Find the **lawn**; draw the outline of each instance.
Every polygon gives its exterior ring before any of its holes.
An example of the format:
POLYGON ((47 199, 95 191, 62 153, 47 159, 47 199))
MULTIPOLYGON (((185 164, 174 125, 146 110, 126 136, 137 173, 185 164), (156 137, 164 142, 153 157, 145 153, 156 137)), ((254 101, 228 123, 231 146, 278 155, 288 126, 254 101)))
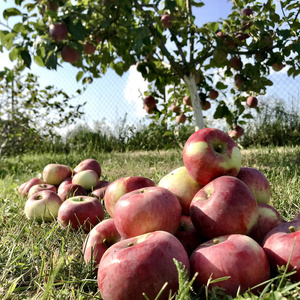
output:
MULTIPOLYGON (((181 151, 171 151, 114 153, 94 153, 90 151, 78 153, 60 154, 26 155, 2 159, 0 166, 0 228, 1 232, 0 255, 0 299, 101 299, 101 295, 97 290, 96 276, 91 265, 86 265, 83 260, 82 249, 83 242, 86 236, 83 232, 73 232, 61 229, 57 223, 38 223, 26 220, 23 210, 26 199, 22 199, 17 193, 17 186, 33 177, 41 176, 41 172, 48 163, 60 163, 75 167, 81 160, 91 157, 97 159, 102 167, 103 178, 109 181, 125 176, 142 176, 150 178, 157 183, 165 175, 174 169, 183 165, 181 151)), ((300 191, 299 187, 300 171, 300 148, 270 148, 242 150, 243 166, 252 166, 262 171, 269 180, 271 185, 271 203, 281 214, 285 220, 291 220, 300 210, 300 191)), ((289 299, 300 298, 300 289, 285 278, 280 278, 272 283, 264 295, 264 299, 284 299, 283 296, 289 299)), ((209 299, 218 298, 210 294, 209 299)))

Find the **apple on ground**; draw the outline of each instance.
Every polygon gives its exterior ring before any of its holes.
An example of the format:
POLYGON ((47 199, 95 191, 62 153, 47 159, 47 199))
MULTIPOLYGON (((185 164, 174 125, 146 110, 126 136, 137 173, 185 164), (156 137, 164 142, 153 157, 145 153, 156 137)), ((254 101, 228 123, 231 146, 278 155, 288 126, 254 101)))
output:
POLYGON ((107 189, 108 186, 106 186, 101 188, 95 189, 91 192, 91 194, 92 196, 98 198, 96 199, 102 200, 104 199, 105 193, 107 189))
POLYGON ((30 220, 34 219, 38 221, 52 221, 57 218, 59 209, 62 203, 62 201, 58 195, 54 192, 50 190, 44 190, 38 192, 34 194, 26 201, 24 210, 26 217, 30 220))
POLYGON ((184 113, 180 113, 182 114, 176 116, 176 121, 178 124, 182 124, 185 123, 187 118, 185 114, 184 113))
POLYGON ((57 191, 55 186, 50 184, 38 184, 33 186, 29 189, 28 194, 28 198, 30 197, 37 192, 45 190, 51 190, 56 193, 57 191))
POLYGON ((246 103, 248 107, 253 108, 257 107, 258 103, 258 99, 254 96, 251 96, 247 98, 246 103))
POLYGON ((178 199, 181 205, 182 209, 182 215, 189 215, 190 211, 190 204, 192 200, 195 195, 203 186, 190 177, 184 165, 172 171, 159 180, 158 186, 163 187, 167 189, 173 193, 178 199))
POLYGON ((257 203, 252 193, 245 183, 233 176, 222 176, 213 180, 196 193, 190 205, 190 216, 195 227, 204 238, 211 239, 222 235, 233 234, 248 234, 256 224, 258 219, 258 208, 257 203))
POLYGON ((25 187, 28 182, 29 181, 27 181, 23 183, 19 186, 18 187, 17 191, 19 195, 20 194, 21 195, 25 187))
POLYGON ((88 232, 95 226, 104 219, 104 209, 99 200, 96 198, 88 196, 77 196, 66 199, 59 208, 57 219, 63 228, 70 226, 71 228, 77 231, 81 228, 86 232, 88 232))
POLYGON ((180 224, 181 210, 180 204, 176 196, 172 192, 162 187, 155 186, 151 187, 146 187, 133 191, 122 196, 117 202, 114 208, 114 217, 115 225, 118 231, 123 238, 128 238, 154 231, 163 230, 175 234, 180 224))
MULTIPOLYGON (((222 288, 224 293, 236 298, 238 292, 242 294, 249 289, 270 279, 270 266, 266 255, 263 249, 258 243, 248 236, 241 234, 232 234, 214 238, 200 245, 192 254, 190 258, 190 266, 192 274, 199 273, 195 280, 195 287, 200 288, 206 286, 210 279, 214 280, 223 277, 229 278, 209 284, 208 289, 215 287, 222 288)), ((260 291, 256 289, 250 292, 256 293, 260 291)), ((263 286, 259 288, 262 290, 263 286)))
POLYGON ((29 191, 32 186, 39 184, 44 184, 46 183, 43 179, 34 177, 36 178, 32 178, 28 181, 24 183, 20 186, 18 191, 21 193, 22 198, 27 197, 29 191))
POLYGON ((106 190, 104 198, 104 204, 107 211, 110 216, 113 217, 114 213, 113 213, 115 205, 120 197, 127 193, 131 192, 138 189, 150 186, 156 186, 155 182, 148 178, 139 176, 128 176, 130 177, 125 177, 119 178, 114 181, 110 184, 106 190))
POLYGON ((99 189, 100 188, 107 187, 110 183, 109 181, 105 180, 99 180, 97 184, 94 188, 93 190, 99 189))
POLYGON ((292 281, 296 282, 300 282, 300 259, 299 261, 300 253, 300 220, 295 220, 288 222, 284 222, 270 231, 268 233, 265 237, 263 243, 263 248, 269 260, 272 272, 276 275, 279 267, 283 271, 289 262, 287 271, 291 272, 295 270, 297 272, 289 277, 292 281))
POLYGON ((48 164, 48 166, 47 164, 43 170, 42 175, 42 176, 45 183, 50 184, 57 186, 58 186, 67 178, 71 177, 72 175, 72 170, 69 166, 61 164, 48 164))
POLYGON ((183 265, 189 274, 189 258, 183 246, 175 236, 165 231, 156 231, 150 233, 119 241, 110 247, 103 255, 98 268, 98 287, 103 299, 121 299, 125 300, 132 299, 145 299, 144 294, 149 299, 157 299, 156 297, 166 283, 168 283, 159 298, 161 300, 165 300, 169 299, 169 293, 173 294, 177 292, 179 286, 178 281, 178 272, 174 260, 175 259, 183 265))
POLYGON ((57 191, 58 195, 61 191, 62 189, 63 191, 64 186, 68 184, 72 183, 72 177, 69 177, 67 178, 58 186, 57 191))
POLYGON ((65 45, 62 50, 61 52, 61 56, 62 58, 65 62, 74 63, 79 59, 79 54, 77 50, 67 45, 65 45))
POLYGON ((258 203, 258 218, 256 226, 255 225, 253 229, 249 234, 250 238, 251 237, 260 244, 262 244, 262 242, 267 233, 284 222, 284 221, 279 212, 272 206, 268 204, 264 203, 258 203))
POLYGON ((270 201, 271 190, 270 189, 270 184, 268 180, 264 174, 262 172, 255 168, 251 167, 241 167, 241 168, 238 174, 237 173, 237 178, 243 181, 249 188, 253 194, 255 198, 258 203, 267 203, 267 205, 270 201))
POLYGON ((97 160, 92 158, 88 158, 80 162, 73 170, 73 175, 75 175, 80 172, 86 170, 92 170, 96 172, 99 178, 101 177, 101 168, 100 164, 97 160))
POLYGON ((182 215, 180 219, 180 225, 175 233, 175 235, 183 245, 189 257, 190 257, 193 251, 202 243, 203 243, 203 240, 198 232, 195 228, 191 220, 190 216, 188 216, 182 215))
POLYGON ((244 134, 244 130, 241 126, 237 125, 233 127, 233 129, 228 132, 228 134, 233 140, 237 140, 239 138, 244 134))
POLYGON ((64 40, 68 38, 68 29, 65 23, 62 23, 58 24, 50 24, 49 27, 49 34, 52 39, 57 42, 64 40))
POLYGON ((83 246, 84 259, 87 264, 92 260, 95 262, 93 267, 98 267, 100 261, 105 251, 111 246, 122 239, 116 228, 112 218, 104 220, 98 224, 90 231, 85 240, 83 246))
POLYGON ((97 173, 95 171, 91 170, 84 170, 75 174, 72 179, 72 183, 74 184, 81 185, 86 191, 90 191, 91 190, 97 185, 99 181, 99 177, 97 173))
POLYGON ((232 138, 226 133, 218 129, 212 128, 205 128, 197 131, 190 136, 186 142, 183 149, 183 162, 188 172, 193 179, 202 185, 205 185, 215 178, 224 175, 236 176, 241 168, 241 153, 238 146, 232 138))
POLYGON ((86 196, 87 194, 86 190, 80 185, 72 183, 69 183, 60 188, 58 194, 62 201, 64 201, 69 198, 82 195, 86 196))
POLYGON ((172 25, 172 15, 167 14, 163 14, 161 17, 161 22, 163 27, 166 28, 170 28, 172 25))

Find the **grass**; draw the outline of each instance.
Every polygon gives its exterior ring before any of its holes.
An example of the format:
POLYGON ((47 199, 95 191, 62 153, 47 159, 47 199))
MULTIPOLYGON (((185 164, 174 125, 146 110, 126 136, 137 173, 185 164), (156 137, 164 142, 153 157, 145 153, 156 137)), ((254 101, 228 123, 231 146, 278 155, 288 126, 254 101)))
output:
MULTIPOLYGON (((3 159, 0 163, 0 268, 0 299, 102 299, 98 291, 96 277, 91 265, 86 265, 83 260, 82 249, 83 242, 86 236, 83 232, 73 232, 61 229, 57 223, 38 223, 26 220, 23 210, 26 199, 22 199, 17 193, 17 186, 33 177, 40 176, 43 168, 49 163, 63 163, 73 167, 85 158, 92 157, 98 160, 102 167, 103 178, 111 181, 124 176, 145 176, 157 182, 165 175, 174 169, 183 165, 181 150, 154 151, 150 152, 98 153, 100 152, 86 151, 55 154, 23 155, 3 159)), ((270 181, 272 197, 271 203, 282 215, 287 220, 292 219, 295 214, 299 212, 300 198, 299 182, 300 178, 300 147, 268 147, 242 151, 243 165, 255 167, 262 171, 270 181)), ((264 299, 294 299, 300 297, 300 287, 293 285, 284 275, 270 282, 263 296, 264 299)), ((221 299, 220 293, 214 291, 203 299, 221 299)), ((245 294, 238 299, 254 298, 259 299, 251 294, 245 294)), ((185 293, 176 299, 191 299, 185 293)))

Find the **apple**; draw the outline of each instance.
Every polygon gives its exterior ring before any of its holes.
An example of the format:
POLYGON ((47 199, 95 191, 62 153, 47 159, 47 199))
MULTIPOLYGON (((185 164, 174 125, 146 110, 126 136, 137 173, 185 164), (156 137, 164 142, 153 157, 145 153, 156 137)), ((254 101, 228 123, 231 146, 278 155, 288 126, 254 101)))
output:
POLYGON ((49 34, 52 39, 57 42, 64 40, 68 38, 68 29, 65 23, 62 23, 58 24, 50 24, 49 27, 49 34))
POLYGON ((242 10, 242 15, 250 16, 253 15, 253 10, 249 7, 247 7, 242 10))
POLYGON ((32 186, 39 184, 44 184, 46 183, 43 179, 34 177, 36 178, 32 178, 28 181, 22 184, 20 188, 19 186, 19 189, 21 193, 21 197, 23 198, 27 196, 29 191, 32 186))
POLYGON ((110 182, 106 180, 99 180, 97 184, 94 188, 93 190, 94 190, 106 187, 110 184, 110 182))
POLYGON ((180 203, 182 208, 182 214, 189 215, 190 204, 194 196, 203 186, 190 177, 184 165, 181 167, 177 168, 166 175, 159 180, 158 186, 166 188, 170 191, 176 196, 180 203))
POLYGON ((90 42, 86 42, 88 41, 84 42, 83 46, 83 50, 85 54, 92 55, 95 53, 96 49, 96 47, 90 42))
POLYGON ((172 15, 166 14, 164 14, 161 16, 161 20, 160 18, 163 28, 170 28, 172 25, 172 15))
POLYGON ((103 200, 108 186, 106 186, 101 188, 95 189, 91 192, 91 194, 92 196, 98 198, 99 200, 103 200))
POLYGON ((149 108, 146 104, 144 107, 146 112, 149 114, 153 114, 154 110, 154 108, 150 107, 149 108))
POLYGON ((210 109, 211 106, 210 102, 206 100, 204 101, 201 100, 201 106, 203 111, 205 111, 209 109, 210 109))
POLYGON ((213 128, 204 128, 193 133, 186 142, 183 149, 183 162, 188 172, 192 178, 203 186, 215 178, 224 175, 236 176, 240 170, 241 164, 241 153, 238 146, 230 136, 221 130, 213 128))
POLYGON ((188 106, 192 106, 191 100, 190 96, 184 96, 183 100, 183 104, 188 106))
POLYGON ((57 192, 58 194, 61 193, 61 192, 63 189, 65 185, 72 183, 72 177, 70 177, 66 178, 61 184, 60 183, 57 189, 57 192))
POLYGON ((284 68, 284 64, 282 63, 278 63, 276 62, 272 64, 272 67, 275 72, 277 72, 283 69, 284 68))
POLYGON ((299 261, 300 253, 300 220, 295 220, 288 222, 284 222, 270 231, 268 233, 265 237, 263 243, 263 248, 269 260, 272 272, 277 273, 278 267, 282 269, 289 263, 288 272, 295 270, 298 271, 289 277, 292 281, 298 282, 300 279, 300 259, 299 261))
POLYGON ((268 204, 264 203, 258 203, 258 218, 256 226, 253 229, 249 234, 250 238, 251 237, 260 244, 262 244, 262 242, 267 233, 284 222, 284 221, 279 212, 272 206, 268 204))
POLYGON ((184 124, 186 122, 187 118, 185 114, 181 113, 181 114, 176 116, 176 121, 179 125, 181 123, 184 124))
POLYGON ((233 130, 230 130, 228 133, 229 136, 235 140, 236 140, 241 137, 244 133, 244 129, 241 126, 237 125, 233 127, 233 130))
POLYGON ((26 201, 24 210, 26 217, 30 220, 34 219, 38 221, 52 221, 56 219, 58 214, 59 209, 62 203, 62 201, 58 195, 54 191, 48 190, 44 190, 38 192, 34 194, 26 201))
POLYGON ((78 164, 73 170, 73 175, 75 175, 81 171, 86 170, 92 170, 96 172, 99 178, 101 177, 101 166, 99 162, 96 159, 90 158, 86 159, 85 159, 78 164))
POLYGON ((242 69, 243 65, 243 63, 239 57, 234 56, 230 58, 229 62, 229 66, 235 70, 237 71, 242 69))
POLYGON ((42 183, 44 184, 38 184, 31 187, 28 192, 28 197, 31 197, 34 193, 45 190, 51 190, 56 193, 57 191, 56 192, 56 187, 54 185, 46 184, 42 183))
POLYGON ((254 96, 251 96, 247 98, 246 103, 248 107, 253 108, 257 107, 258 103, 258 99, 254 96))
POLYGON ((234 84, 236 88, 236 89, 241 90, 244 85, 244 79, 242 75, 240 74, 236 74, 234 77, 234 84))
POLYGON ((61 199, 63 201, 71 197, 83 195, 86 196, 87 194, 86 190, 80 185, 72 183, 70 183, 65 185, 59 189, 58 195, 61 199))
POLYGON ((83 244, 83 249, 84 259, 86 263, 90 263, 91 259, 95 262, 94 267, 98 267, 100 261, 105 251, 111 246, 122 239, 116 228, 112 218, 104 220, 96 225, 89 233, 86 238, 83 244))
POLYGON ((195 228, 191 220, 190 216, 188 216, 182 215, 180 219, 180 224, 176 232, 175 231, 175 235, 183 245, 189 257, 190 257, 192 253, 203 241, 203 240, 198 232, 195 228))
POLYGON ((258 208, 257 203, 252 193, 245 183, 233 176, 222 176, 213 180, 196 193, 190 205, 190 216, 195 227, 202 236, 208 239, 227 234, 248 234, 256 224, 258 219, 258 208))
POLYGON ((175 113, 180 113, 180 106, 177 106, 177 105, 173 103, 172 105, 171 103, 170 110, 171 111, 175 113))
POLYGON ((139 176, 128 176, 130 177, 125 177, 119 178, 114 181, 107 187, 104 198, 104 204, 107 211, 112 218, 114 213, 113 213, 115 205, 120 197, 124 195, 125 194, 138 189, 150 186, 156 186, 155 182, 148 178, 139 176))
MULTIPOLYGON (((232 234, 214 238, 200 245, 192 254, 190 258, 190 266, 192 274, 199 273, 195 280, 195 287, 200 288, 206 286, 211 277, 212 280, 229 276, 224 280, 209 284, 208 288, 218 287, 223 289, 224 293, 236 298, 238 292, 242 294, 249 289, 270 279, 271 278, 270 267, 267 257, 263 249, 258 243, 248 236, 241 234, 232 234)), ((250 292, 258 292, 256 289, 250 292)), ((261 291, 264 288, 260 287, 261 291)))
POLYGON ((175 236, 165 231, 154 232, 123 240, 120 241, 111 246, 103 255, 98 268, 98 287, 103 299, 122 299, 126 300, 131 299, 145 299, 144 294, 149 298, 146 299, 157 299, 156 297, 167 281, 168 284, 158 299, 165 300, 169 299, 169 293, 173 294, 177 292, 178 288, 178 272, 174 260, 175 259, 184 265, 189 275, 189 258, 183 246, 175 236))
POLYGON ((146 96, 144 100, 145 107, 152 108, 152 109, 156 107, 156 101, 154 97, 150 95, 151 96, 146 96))
POLYGON ((252 167, 241 167, 241 168, 238 174, 237 173, 237 178, 243 181, 249 188, 253 194, 255 198, 258 203, 269 203, 270 201, 270 197, 271 193, 269 181, 263 173, 257 169, 252 167))
POLYGON ((44 167, 44 168, 42 172, 43 179, 47 184, 51 184, 57 186, 61 184, 64 180, 72 176, 72 170, 69 166, 61 164, 49 164, 44 167))
POLYGON ((245 33, 239 32, 241 33, 237 33, 235 36, 235 38, 236 38, 240 41, 244 41, 250 37, 251 36, 247 33, 245 33))
POLYGON ((228 55, 227 51, 226 51, 223 49, 215 49, 213 52, 213 58, 214 58, 216 62, 220 63, 224 63, 227 59, 227 55, 228 55))
POLYGON ((208 97, 212 100, 213 100, 217 99, 219 95, 218 91, 214 90, 210 90, 209 93, 208 97))
POLYGON ((65 45, 62 50, 61 52, 61 56, 62 58, 65 62, 74 63, 79 59, 79 54, 77 50, 67 45, 65 45))
POLYGON ((81 228, 86 232, 88 232, 95 226, 104 219, 104 209, 100 202, 97 198, 88 196, 81 195, 83 196, 76 196, 66 199, 62 204, 59 209, 57 218, 62 227, 64 228, 70 225, 71 228, 77 231, 81 228))
POLYGON ((165 188, 156 186, 145 187, 128 193, 119 198, 114 208, 114 219, 116 228, 123 238, 128 238, 154 231, 163 230, 174 234, 179 226, 180 223, 181 209, 180 203, 174 194, 165 188))
POLYGON ((97 185, 99 181, 99 177, 97 173, 95 171, 91 170, 84 170, 75 174, 72 179, 72 183, 75 184, 81 185, 86 191, 90 191, 91 190, 97 185))
POLYGON ((28 182, 29 181, 27 181, 23 183, 19 186, 18 187, 17 191, 19 195, 20 194, 21 195, 25 187, 28 182))

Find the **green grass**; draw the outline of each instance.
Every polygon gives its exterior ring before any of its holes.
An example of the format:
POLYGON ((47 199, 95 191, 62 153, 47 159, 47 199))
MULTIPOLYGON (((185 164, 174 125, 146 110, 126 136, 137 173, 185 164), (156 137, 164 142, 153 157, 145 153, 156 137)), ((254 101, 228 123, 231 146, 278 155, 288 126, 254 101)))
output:
MULTIPOLYGON (((157 182, 165 175, 175 168, 183 165, 181 151, 170 150, 166 151, 110 153, 101 153, 90 150, 77 153, 59 154, 25 155, 3 159, 0 163, 0 270, 0 299, 102 299, 97 287, 96 275, 93 271, 91 266, 84 263, 82 252, 82 246, 86 235, 82 232, 73 232, 61 229, 57 223, 37 223, 26 220, 23 210, 26 199, 22 199, 17 193, 17 186, 33 177, 40 176, 44 166, 50 163, 60 163, 69 165, 73 167, 85 158, 92 157, 98 160, 102 167, 103 177, 110 181, 125 176, 145 176, 157 182)), ((300 147, 294 147, 276 148, 272 147, 242 151, 243 159, 243 165, 255 167, 262 171, 270 181, 271 187, 271 203, 282 215, 287 220, 292 219, 295 214, 299 212, 300 198, 299 180, 300 176, 300 147)), ((265 299, 294 299, 300 296, 300 290, 286 278, 281 276, 270 283, 263 297, 265 299)), ((209 294, 208 299, 221 299, 220 293, 216 291, 209 294)), ((255 298, 250 294, 246 294, 238 298, 255 298)), ((188 295, 182 295, 177 299, 191 299, 188 295)))

